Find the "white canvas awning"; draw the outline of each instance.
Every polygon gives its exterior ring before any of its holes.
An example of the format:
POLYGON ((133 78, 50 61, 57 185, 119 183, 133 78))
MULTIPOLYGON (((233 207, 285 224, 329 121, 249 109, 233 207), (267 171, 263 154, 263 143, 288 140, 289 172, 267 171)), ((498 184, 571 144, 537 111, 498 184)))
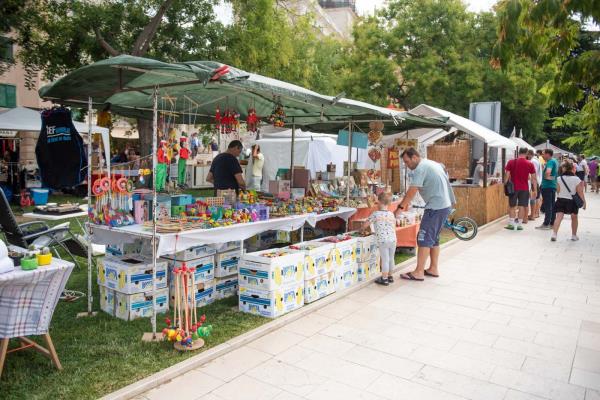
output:
POLYGON ((476 138, 481 140, 489 146, 492 147, 504 148, 510 151, 514 151, 517 146, 513 141, 473 121, 450 112, 423 104, 422 104, 410 110, 411 114, 428 117, 446 117, 450 119, 446 123, 452 126, 459 130, 476 138))
POLYGON ((554 153, 554 156, 557 156, 557 154, 566 155, 570 157, 574 157, 574 154, 571 152, 560 148, 552 144, 548 141, 542 143, 535 146, 535 149, 543 150, 546 149, 552 149, 554 153))
POLYGON ((514 142, 517 146, 519 148, 526 148, 529 150, 535 151, 536 149, 525 141, 523 138, 521 129, 520 134, 517 138, 516 131, 516 129, 514 128, 509 139, 514 142))

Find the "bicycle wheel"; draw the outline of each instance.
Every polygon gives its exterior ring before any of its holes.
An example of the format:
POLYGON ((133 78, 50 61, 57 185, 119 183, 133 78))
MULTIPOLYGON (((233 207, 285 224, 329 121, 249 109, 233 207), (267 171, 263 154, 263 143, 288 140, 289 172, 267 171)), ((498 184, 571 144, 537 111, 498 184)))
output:
POLYGON ((455 220, 453 225, 452 230, 458 239, 466 241, 471 240, 476 236, 478 231, 478 227, 477 223, 473 220, 467 217, 460 217, 455 220))

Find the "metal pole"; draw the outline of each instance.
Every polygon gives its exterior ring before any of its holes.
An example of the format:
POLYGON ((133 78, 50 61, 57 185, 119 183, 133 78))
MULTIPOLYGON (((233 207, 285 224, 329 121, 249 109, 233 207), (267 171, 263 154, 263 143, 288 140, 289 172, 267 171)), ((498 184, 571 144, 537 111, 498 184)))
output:
POLYGON ((152 328, 152 339, 156 340, 156 271, 157 245, 156 240, 157 230, 156 226, 157 218, 157 194, 156 190, 157 180, 157 126, 158 90, 156 86, 153 95, 153 125, 152 130, 153 140, 152 144, 153 176, 153 194, 152 217, 153 221, 152 246, 153 269, 152 273, 153 277, 152 286, 152 316, 151 320, 152 328))
MULTIPOLYGON (((88 160, 87 173, 87 186, 88 206, 88 210, 90 210, 92 206, 92 194, 91 190, 92 184, 92 107, 93 105, 91 97, 88 97, 88 135, 87 156, 88 160)), ((87 282, 88 290, 88 301, 87 308, 89 317, 92 315, 93 298, 92 291, 92 244, 91 240, 92 232, 90 220, 88 216, 87 248, 88 270, 87 282)))
POLYGON ((483 187, 487 187, 488 167, 488 144, 486 143, 484 143, 484 168, 483 183, 483 187))
POLYGON ((352 132, 353 126, 352 121, 349 125, 348 140, 348 154, 347 177, 346 200, 346 206, 350 207, 350 178, 351 162, 352 150, 351 152, 352 146, 352 132))
POLYGON ((294 187, 293 186, 294 170, 293 172, 294 162, 294 158, 295 138, 295 119, 296 118, 292 117, 292 136, 291 141, 290 170, 290 188, 294 187))

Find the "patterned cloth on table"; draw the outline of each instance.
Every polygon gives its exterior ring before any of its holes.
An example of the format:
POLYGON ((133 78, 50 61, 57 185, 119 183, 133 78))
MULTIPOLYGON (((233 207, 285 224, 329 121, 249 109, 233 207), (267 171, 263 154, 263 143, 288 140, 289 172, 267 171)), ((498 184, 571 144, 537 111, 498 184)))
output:
POLYGON ((8 338, 33 335, 38 335, 47 333, 57 303, 73 268, 73 264, 62 260, 54 259, 52 265, 45 267, 40 267, 33 271, 24 271, 17 267, 13 272, 0 274, 0 338, 8 338))

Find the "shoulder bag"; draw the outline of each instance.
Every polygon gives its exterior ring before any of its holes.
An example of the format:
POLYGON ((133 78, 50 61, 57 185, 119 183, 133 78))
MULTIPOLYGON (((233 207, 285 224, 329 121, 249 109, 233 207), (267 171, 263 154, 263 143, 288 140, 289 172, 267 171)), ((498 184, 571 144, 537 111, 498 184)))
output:
POLYGON ((577 192, 573 193, 571 191, 569 187, 565 181, 563 176, 561 174, 561 177, 560 177, 567 190, 571 196, 573 200, 578 208, 582 208, 584 204, 584 202, 583 200, 577 192))

